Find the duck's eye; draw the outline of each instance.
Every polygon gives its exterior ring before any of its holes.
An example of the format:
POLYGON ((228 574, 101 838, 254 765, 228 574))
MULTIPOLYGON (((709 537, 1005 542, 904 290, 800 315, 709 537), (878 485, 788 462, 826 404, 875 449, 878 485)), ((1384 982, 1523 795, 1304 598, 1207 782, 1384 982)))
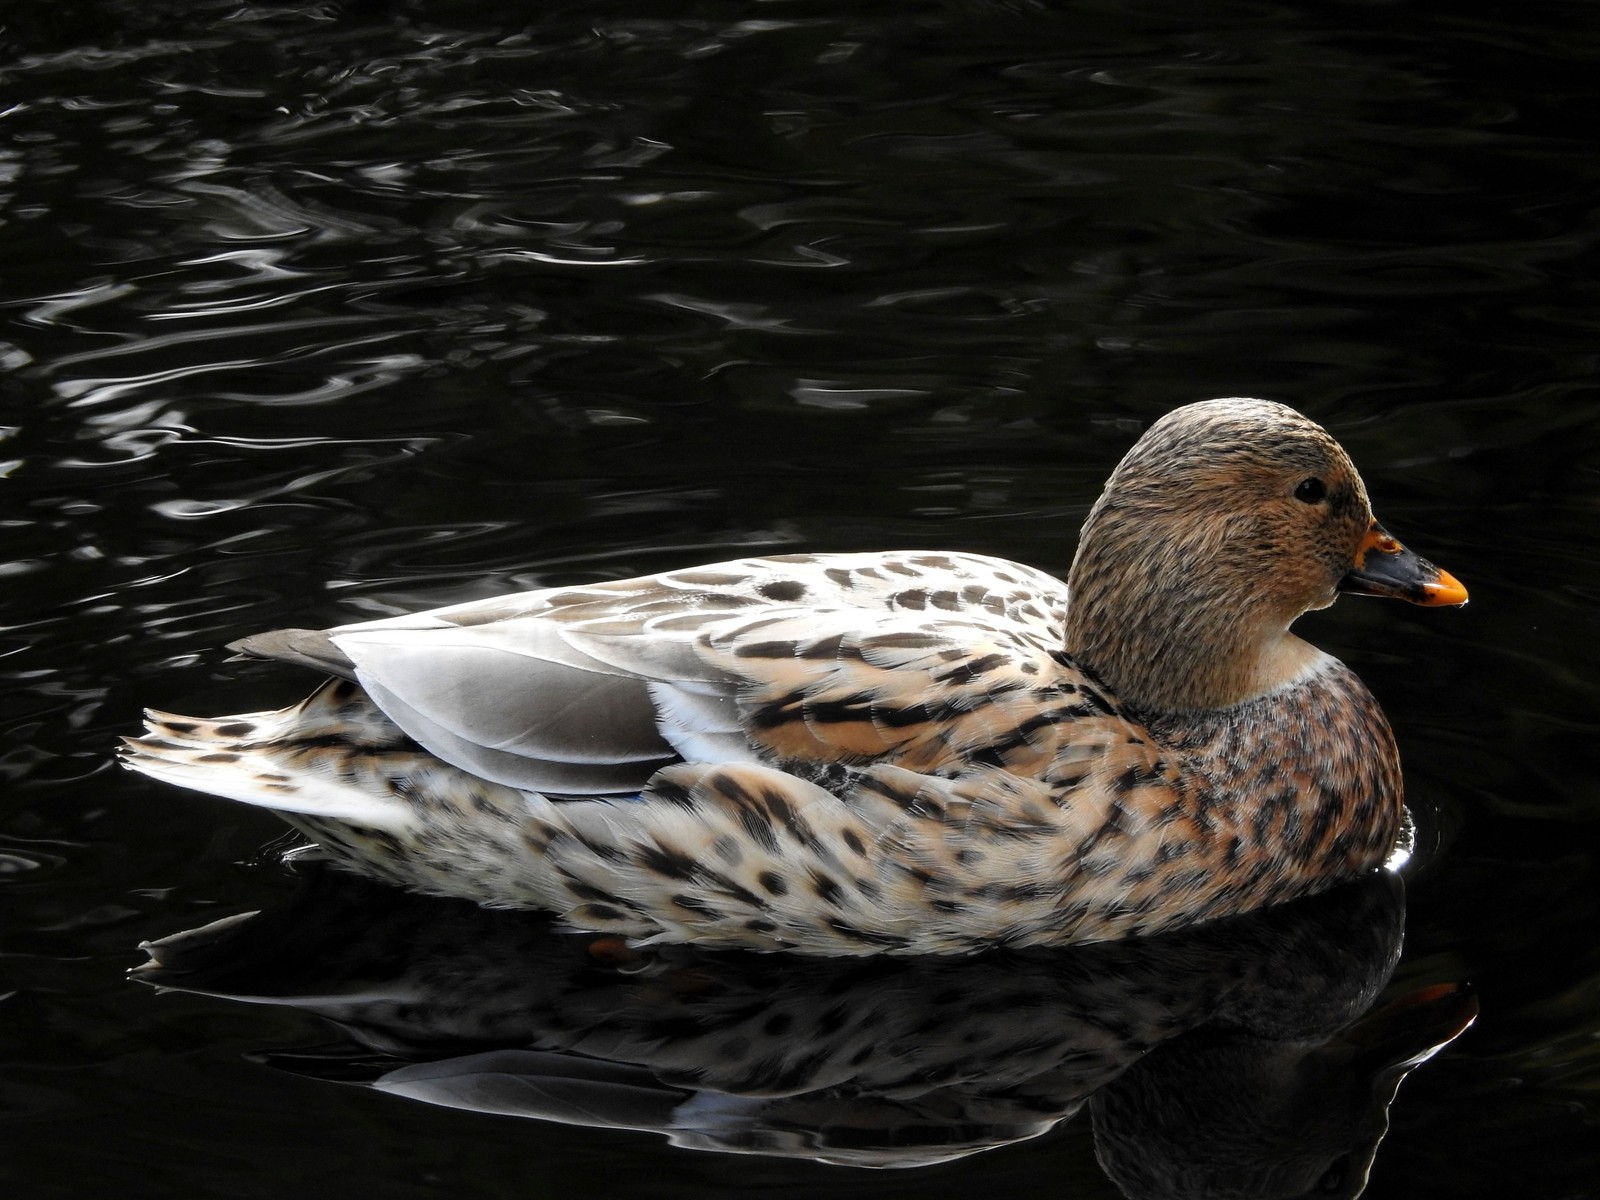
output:
POLYGON ((1324 1193, 1343 1192, 1349 1172, 1350 1160, 1348 1154, 1334 1160, 1319 1179, 1317 1185, 1317 1190, 1324 1193))
POLYGON ((1309 477, 1300 482, 1293 493, 1297 500, 1310 504, 1319 502, 1326 497, 1327 491, 1325 484, 1319 477, 1309 477))

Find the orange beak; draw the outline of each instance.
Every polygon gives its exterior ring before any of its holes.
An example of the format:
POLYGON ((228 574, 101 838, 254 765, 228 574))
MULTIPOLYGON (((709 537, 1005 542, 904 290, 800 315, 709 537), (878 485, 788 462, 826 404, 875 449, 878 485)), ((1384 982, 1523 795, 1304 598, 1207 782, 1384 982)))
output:
POLYGON ((1398 598, 1424 606, 1464 605, 1468 599, 1467 591, 1453 576, 1407 549, 1374 521, 1357 549, 1352 567, 1338 584, 1339 590, 1358 594, 1398 598))

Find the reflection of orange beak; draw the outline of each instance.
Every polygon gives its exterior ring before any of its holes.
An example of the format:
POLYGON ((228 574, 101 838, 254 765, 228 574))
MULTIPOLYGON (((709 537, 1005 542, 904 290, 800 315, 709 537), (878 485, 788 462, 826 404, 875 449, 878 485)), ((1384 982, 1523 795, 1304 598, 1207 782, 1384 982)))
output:
POLYGON ((1398 598, 1425 606, 1464 605, 1468 599, 1467 591, 1454 577, 1406 548, 1374 521, 1357 549, 1351 570, 1340 580, 1339 590, 1358 594, 1398 598))
POLYGON ((1470 1027, 1479 1015, 1479 1003, 1470 985, 1460 983, 1429 985, 1371 1011, 1328 1042, 1345 1046, 1374 1073, 1385 1068, 1397 1071, 1396 1084, 1409 1068, 1423 1062, 1470 1027))

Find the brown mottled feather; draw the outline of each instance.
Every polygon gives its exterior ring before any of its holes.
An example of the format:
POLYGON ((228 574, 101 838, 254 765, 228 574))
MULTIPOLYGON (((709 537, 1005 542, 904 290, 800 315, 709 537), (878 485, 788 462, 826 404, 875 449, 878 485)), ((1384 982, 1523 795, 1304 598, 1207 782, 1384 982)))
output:
POLYGON ((1184 409, 1160 422, 1120 465, 1084 530, 1070 608, 1061 583, 1022 565, 966 554, 791 555, 726 563, 639 579, 524 594, 330 630, 246 639, 241 650, 352 673, 289 711, 207 721, 151 714, 147 736, 128 742, 128 763, 159 778, 278 809, 338 860, 390 882, 494 905, 552 908, 573 925, 632 937, 832 954, 963 951, 990 945, 1100 941, 1242 911, 1323 887, 1378 865, 1396 839, 1402 807, 1397 752, 1379 708, 1352 672, 1286 633, 1298 613, 1327 603, 1371 520, 1359 479, 1331 437, 1294 412, 1261 401, 1224 401, 1184 409), (1316 507, 1287 497, 1307 471, 1326 477, 1330 498, 1316 507))

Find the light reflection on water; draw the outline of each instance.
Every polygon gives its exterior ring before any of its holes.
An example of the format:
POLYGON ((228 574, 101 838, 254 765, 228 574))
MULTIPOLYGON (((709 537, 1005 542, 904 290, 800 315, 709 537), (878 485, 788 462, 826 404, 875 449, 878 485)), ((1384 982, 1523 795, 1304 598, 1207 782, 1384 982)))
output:
MULTIPOLYGON (((1077 526, 1106 472, 1144 423, 1174 404, 1212 394, 1273 394, 1329 423, 1351 449, 1389 526, 1468 583, 1472 608, 1446 617, 1348 603, 1306 625, 1373 684, 1398 728, 1419 825, 1404 986, 1471 976, 1485 998, 1481 1026, 1408 1085, 1370 1195, 1568 1193, 1594 1161, 1578 1126, 1551 1117, 1539 1177, 1500 1188, 1494 1166, 1536 1118, 1582 1110, 1594 909, 1594 641, 1584 636, 1597 590, 1594 344, 1595 21, 1566 5, 1557 19, 1355 6, 1318 13, 1263 2, 1195 15, 1178 6, 928 4, 864 11, 823 3, 549 6, 526 24, 479 5, 128 5, 106 0, 91 11, 9 10, 0 177, 6 327, 0 331, 0 607, 3 611, 0 876, 17 913, 10 1005, 19 1086, 73 1111, 117 1111, 99 1127, 122 1152, 149 1134, 118 1062, 182 1048, 206 1063, 174 1084, 163 1114, 183 1128, 225 1088, 240 1098, 211 1150, 247 1143, 258 1112, 285 1098, 237 1058, 274 1038, 200 1005, 163 1010, 116 979, 135 942, 277 897, 272 823, 111 774, 106 751, 144 703, 200 711, 286 702, 302 684, 263 667, 223 665, 217 646, 260 628, 356 619, 526 588, 786 549, 945 546, 1007 555, 1064 573, 1077 526), (48 1080, 89 1065, 76 1091, 48 1080)), ((932 1192, 1070 1178, 1086 1195, 1108 1188, 1072 1135, 1000 1165, 926 1178, 932 1192)), ((80 1168, 32 1157, 36 1177, 71 1169, 83 1190, 128 1173, 91 1155, 80 1168)), ((521 1157, 473 1124, 492 1174, 521 1157)), ((202 1190, 238 1182, 216 1161, 202 1190)), ((704 1191, 733 1185, 697 1166, 704 1191)))

